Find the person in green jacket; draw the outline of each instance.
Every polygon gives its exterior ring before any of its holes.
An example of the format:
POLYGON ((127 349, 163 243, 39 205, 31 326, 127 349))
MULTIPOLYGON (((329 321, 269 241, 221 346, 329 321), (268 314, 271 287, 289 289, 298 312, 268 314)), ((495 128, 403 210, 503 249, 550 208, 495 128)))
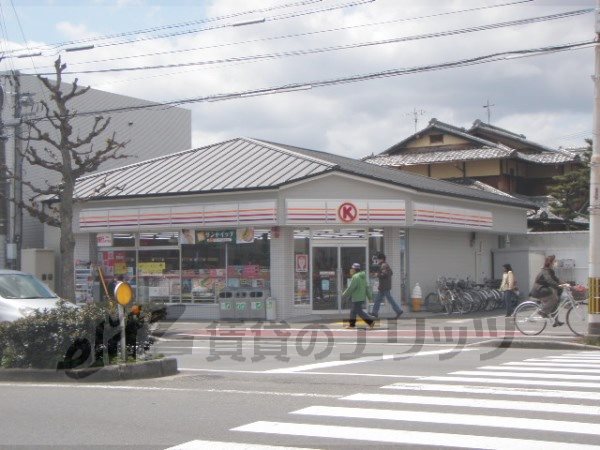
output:
POLYGON ((363 305, 366 299, 372 300, 372 293, 368 283, 365 271, 361 270, 361 265, 358 263, 353 263, 351 270, 352 277, 349 285, 342 295, 344 297, 350 297, 352 303, 351 312, 350 310, 349 328, 355 328, 356 324, 356 315, 360 316, 368 325, 372 329, 374 325, 374 318, 368 315, 363 309, 363 305))

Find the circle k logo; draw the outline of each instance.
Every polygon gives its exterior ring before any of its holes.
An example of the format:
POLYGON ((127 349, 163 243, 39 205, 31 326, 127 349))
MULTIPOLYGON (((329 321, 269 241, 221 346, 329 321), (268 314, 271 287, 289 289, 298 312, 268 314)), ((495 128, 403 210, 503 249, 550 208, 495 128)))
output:
POLYGON ((356 221, 358 217, 358 211, 357 207, 353 204, 349 202, 345 202, 339 206, 337 213, 339 219, 343 222, 348 223, 356 221))

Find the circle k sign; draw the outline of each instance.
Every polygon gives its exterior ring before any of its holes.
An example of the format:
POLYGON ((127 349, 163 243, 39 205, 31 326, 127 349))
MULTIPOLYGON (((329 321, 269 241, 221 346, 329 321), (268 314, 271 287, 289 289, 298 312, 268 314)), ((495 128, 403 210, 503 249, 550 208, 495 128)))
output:
POLYGON ((348 223, 355 222, 358 218, 358 209, 353 203, 347 202, 343 202, 339 207, 337 211, 338 218, 343 222, 348 223))

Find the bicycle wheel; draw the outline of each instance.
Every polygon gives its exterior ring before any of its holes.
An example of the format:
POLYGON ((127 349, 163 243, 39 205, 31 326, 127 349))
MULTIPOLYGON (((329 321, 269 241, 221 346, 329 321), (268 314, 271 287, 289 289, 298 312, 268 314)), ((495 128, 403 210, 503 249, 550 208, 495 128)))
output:
POLYGON ((440 312, 444 309, 440 301, 438 293, 432 292, 426 296, 424 303, 425 305, 425 309, 429 312, 440 312))
POLYGON ((566 321, 569 328, 575 335, 582 336, 587 334, 588 320, 588 304, 586 300, 581 302, 576 302, 574 306, 567 311, 566 317, 566 321))
POLYGON ((540 306, 535 302, 529 301, 523 303, 517 307, 514 313, 515 326, 523 335, 538 335, 547 327, 547 319, 540 315, 540 306))

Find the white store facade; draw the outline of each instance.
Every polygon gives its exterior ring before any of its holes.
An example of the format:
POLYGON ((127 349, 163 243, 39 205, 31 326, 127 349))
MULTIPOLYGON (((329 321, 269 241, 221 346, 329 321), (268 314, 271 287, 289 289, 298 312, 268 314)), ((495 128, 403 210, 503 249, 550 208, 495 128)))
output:
MULTIPOLYGON (((437 276, 467 277, 480 282, 493 276, 492 251, 501 247, 507 235, 525 235, 527 202, 370 164, 340 156, 253 139, 242 138, 182 152, 96 174, 78 180, 77 194, 85 199, 74 213, 79 302, 89 300, 90 286, 85 284, 91 266, 98 265, 108 277, 122 275, 135 286, 137 302, 161 302, 186 319, 218 319, 223 316, 220 303, 228 292, 273 299, 276 303, 276 318, 280 319, 345 312, 349 306, 341 294, 347 283, 351 264, 357 262, 368 268, 375 253, 384 252, 394 272, 392 294, 404 302, 417 281, 425 294, 434 290, 437 276), (100 182, 103 187, 103 196, 93 196, 100 182)), ((46 242, 58 242, 56 232, 47 228, 46 242)))

